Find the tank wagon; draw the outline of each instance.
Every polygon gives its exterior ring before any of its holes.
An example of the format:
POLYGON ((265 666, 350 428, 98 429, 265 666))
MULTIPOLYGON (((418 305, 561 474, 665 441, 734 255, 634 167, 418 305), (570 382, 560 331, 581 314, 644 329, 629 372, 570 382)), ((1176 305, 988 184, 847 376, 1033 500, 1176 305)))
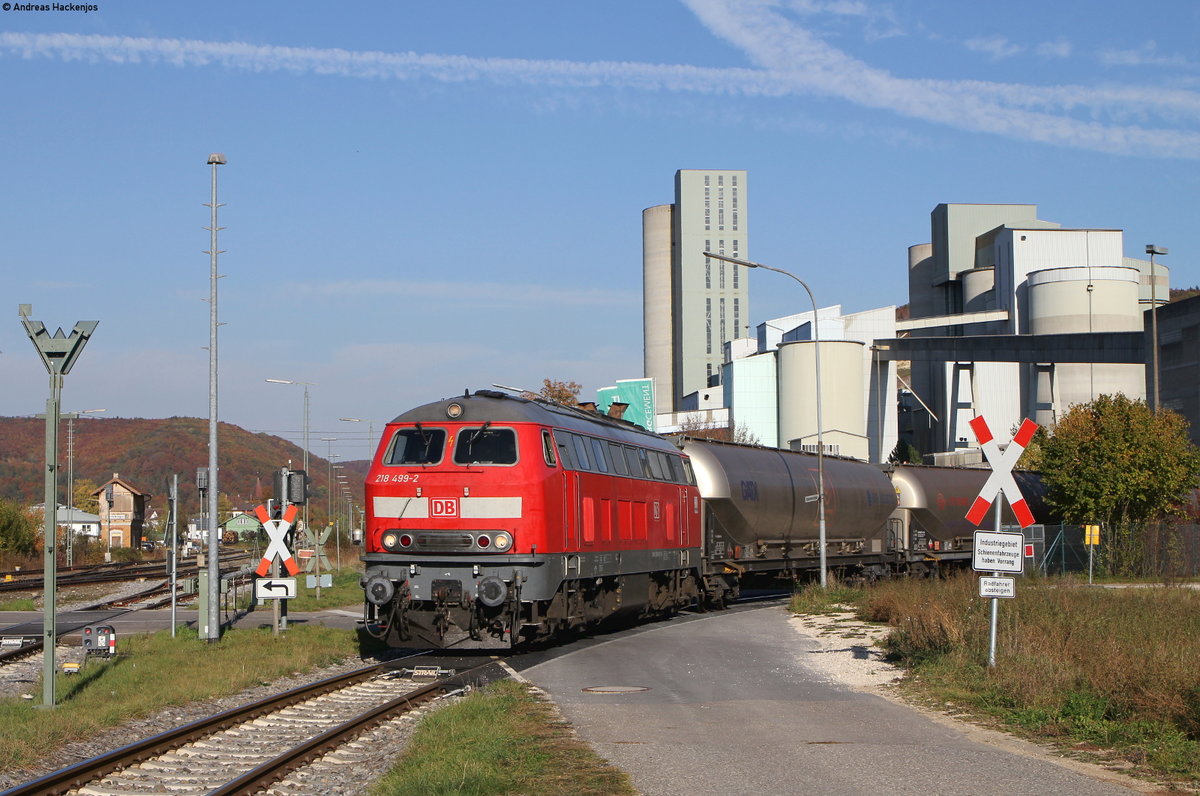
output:
MULTIPOLYGON (((666 615, 692 604, 719 607, 757 579, 796 579, 820 567, 817 455, 691 438, 667 439, 625 421, 587 410, 485 389, 417 407, 387 424, 365 483, 364 626, 389 644, 446 646, 468 637, 502 647, 615 618, 666 615)), ((970 530, 962 516, 987 477, 987 470, 902 466, 888 469, 852 459, 824 456, 826 565, 848 577, 871 579, 892 574, 929 573, 970 562, 970 530)))

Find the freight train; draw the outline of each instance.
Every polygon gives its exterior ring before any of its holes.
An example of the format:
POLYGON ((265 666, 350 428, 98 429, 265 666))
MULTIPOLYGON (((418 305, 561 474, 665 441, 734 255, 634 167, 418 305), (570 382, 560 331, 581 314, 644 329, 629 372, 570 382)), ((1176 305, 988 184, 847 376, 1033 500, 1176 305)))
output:
MULTIPOLYGON (((447 646, 468 638, 495 646, 516 645, 621 617, 665 616, 689 606, 721 607, 757 580, 799 579, 819 571, 817 455, 685 437, 670 440, 626 421, 587 410, 489 389, 416 407, 386 425, 365 483, 364 571, 364 627, 393 646, 447 646)), ((845 577, 871 579, 898 574, 931 574, 970 562, 973 529, 963 517, 989 473, 983 470, 902 465, 889 468, 828 454, 823 457, 827 567, 845 577)), ((1021 485, 1035 514, 1042 510, 1040 483, 1025 477, 1021 485)))

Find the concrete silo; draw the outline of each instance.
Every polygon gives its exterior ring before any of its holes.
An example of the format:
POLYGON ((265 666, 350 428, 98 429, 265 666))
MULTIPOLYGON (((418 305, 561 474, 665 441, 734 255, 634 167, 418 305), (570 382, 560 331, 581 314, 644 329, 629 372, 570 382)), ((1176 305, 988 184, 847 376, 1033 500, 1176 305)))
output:
MULTIPOLYGON (((827 452, 864 459, 869 458, 869 443, 866 434, 863 371, 864 343, 856 341, 821 341, 821 404, 824 442, 827 452)), ((817 413, 814 358, 817 344, 811 341, 795 341, 780 345, 778 349, 779 441, 795 450, 804 449, 815 450, 817 426, 816 421, 817 413)))

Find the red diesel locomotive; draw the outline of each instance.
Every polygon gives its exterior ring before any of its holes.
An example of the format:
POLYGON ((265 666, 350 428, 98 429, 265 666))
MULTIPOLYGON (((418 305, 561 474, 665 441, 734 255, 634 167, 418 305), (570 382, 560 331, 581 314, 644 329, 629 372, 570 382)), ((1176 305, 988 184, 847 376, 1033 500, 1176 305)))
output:
POLYGON ((701 501, 688 457, 665 439, 628 422, 548 402, 483 390, 411 409, 388 424, 365 484, 365 628, 394 646, 407 642, 446 646, 465 636, 509 645, 622 615, 668 614, 696 601, 704 588, 699 579, 701 501))

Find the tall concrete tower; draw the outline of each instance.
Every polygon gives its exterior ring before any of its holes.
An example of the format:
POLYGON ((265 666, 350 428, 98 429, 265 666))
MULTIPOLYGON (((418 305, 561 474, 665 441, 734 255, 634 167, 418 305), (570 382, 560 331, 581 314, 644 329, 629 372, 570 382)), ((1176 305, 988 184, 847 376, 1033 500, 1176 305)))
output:
POLYGON ((747 269, 702 256, 706 250, 742 259, 748 258, 747 172, 740 170, 680 170, 675 175, 675 204, 648 208, 643 214, 645 375, 656 380, 656 403, 661 409, 681 410, 685 396, 719 384, 725 342, 745 336, 749 315, 747 269))

